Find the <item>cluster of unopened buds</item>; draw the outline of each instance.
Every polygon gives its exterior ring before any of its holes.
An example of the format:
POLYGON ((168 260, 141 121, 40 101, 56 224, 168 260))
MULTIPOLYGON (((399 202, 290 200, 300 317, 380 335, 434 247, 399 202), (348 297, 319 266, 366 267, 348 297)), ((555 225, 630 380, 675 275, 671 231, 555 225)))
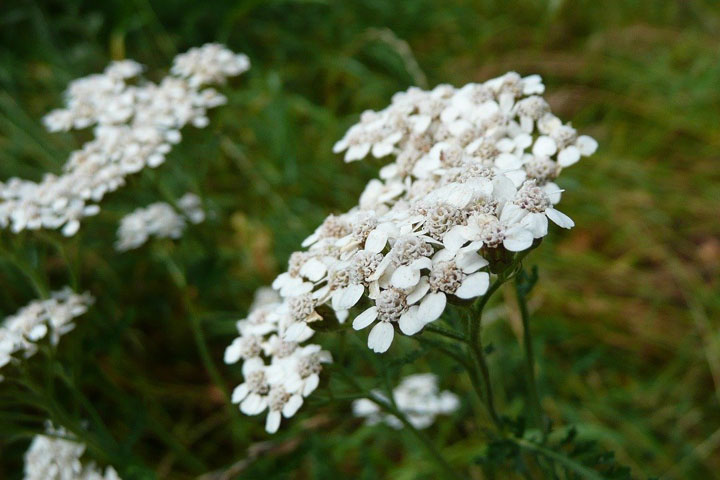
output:
POLYGON ((36 435, 25 455, 25 465, 24 480, 121 480, 115 469, 111 466, 106 467, 104 471, 92 462, 83 465, 81 458, 86 449, 85 445, 73 439, 64 428, 55 428, 48 423, 45 435, 36 435))
POLYGON ((34 301, 19 310, 16 314, 6 317, 0 325, 0 368, 8 364, 20 353, 25 359, 37 353, 37 342, 48 337, 52 345, 57 345, 61 336, 73 330, 75 326, 73 320, 86 312, 89 306, 95 301, 89 293, 77 294, 67 287, 61 290, 51 293, 48 299, 34 301))
MULTIPOLYGON (((453 413, 460 406, 459 397, 450 391, 439 391, 437 375, 431 374, 414 374, 404 378, 392 392, 392 402, 404 415, 413 427, 420 429, 427 428, 433 424, 437 415, 453 413)), ((403 428, 403 422, 394 415, 383 412, 376 402, 367 398, 355 400, 352 407, 355 416, 365 418, 368 425, 373 425, 379 423, 385 423, 395 429, 403 428)), ((373 390, 369 395, 383 402, 390 402, 383 392, 378 390, 373 390)))
POLYGON ((413 336, 444 313, 448 301, 467 301, 486 294, 495 265, 535 246, 548 232, 549 221, 565 229, 575 226, 572 220, 557 209, 562 190, 555 182, 563 169, 594 153, 598 144, 552 114, 548 104, 540 95, 545 91, 539 75, 524 77, 512 72, 483 83, 471 83, 459 89, 443 84, 430 91, 413 88, 395 95, 386 110, 363 112, 359 123, 351 127, 333 150, 344 153, 347 162, 371 156, 379 158, 390 157, 394 160, 380 170, 380 178, 371 180, 361 195, 357 206, 342 215, 330 215, 302 245, 307 249, 291 254, 288 270, 272 283, 283 300, 265 310, 264 315, 282 319, 277 341, 298 343, 308 338, 314 322, 345 321, 354 307, 361 312, 352 318, 352 327, 357 330, 371 327, 367 347, 378 353, 387 352, 397 331, 413 336))
POLYGON ((219 44, 208 44, 175 57, 170 74, 157 84, 141 79, 142 66, 131 60, 113 62, 102 74, 92 75, 73 81, 66 91, 66 107, 50 112, 45 118, 46 127, 52 132, 93 128, 94 138, 72 153, 59 175, 47 173, 40 182, 12 178, 0 185, 0 227, 10 227, 13 232, 38 229, 62 229, 63 235, 72 236, 77 232, 83 218, 99 213, 99 203, 105 195, 124 185, 126 177, 147 167, 155 168, 163 163, 172 146, 181 140, 180 129, 189 124, 200 129, 208 125, 207 110, 226 103, 226 98, 208 85, 222 83, 229 77, 239 75, 250 67, 246 55, 236 54, 219 44))

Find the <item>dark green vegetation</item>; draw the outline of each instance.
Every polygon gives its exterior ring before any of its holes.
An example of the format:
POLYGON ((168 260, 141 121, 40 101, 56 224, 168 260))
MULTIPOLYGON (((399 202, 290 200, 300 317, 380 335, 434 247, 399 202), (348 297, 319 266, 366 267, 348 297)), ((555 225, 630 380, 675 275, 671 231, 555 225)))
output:
MULTIPOLYGON (((254 290, 283 270, 288 256, 328 213, 349 209, 380 163, 345 164, 330 148, 363 109, 385 107, 393 93, 411 85, 462 84, 513 71, 544 76, 548 100, 557 114, 600 142, 598 153, 562 174, 563 209, 578 225, 570 232, 553 231, 525 263, 539 265, 540 281, 529 297, 541 403, 561 432, 574 425, 579 442, 596 441, 639 477, 711 479, 720 469, 720 220, 720 5, 713 1, 393 1, 379 0, 347 1, 7 1, 0 7, 0 177, 38 178, 47 170, 57 171, 83 136, 47 134, 39 119, 61 103, 61 94, 69 80, 102 70, 109 60, 128 57, 148 65, 150 78, 160 78, 176 52, 214 40, 250 55, 252 69, 223 90, 230 103, 212 112, 209 129, 184 131, 184 139, 161 168, 132 177, 127 187, 107 197, 100 216, 86 220, 78 235, 68 240, 55 233, 0 233, 0 244, 43 272, 43 277, 55 289, 72 282, 66 264, 80 286, 96 295, 97 303, 60 344, 57 361, 50 369, 40 355, 28 363, 40 393, 20 397, 10 383, 0 383, 0 478, 18 478, 29 438, 49 415, 72 422, 87 421, 89 453, 101 463, 111 462, 127 478, 189 478, 235 464, 245 467, 244 478, 433 478, 431 464, 414 439, 384 427, 360 428, 347 401, 330 401, 323 388, 275 437, 265 435, 262 417, 229 416, 219 391, 202 365, 190 324, 199 321, 217 363, 234 334, 234 321, 246 313, 254 290), (118 219, 133 208, 190 190, 201 194, 216 216, 175 242, 154 242, 121 256, 111 249, 118 219), (18 405, 19 397, 38 406, 18 405)), ((406 340, 380 358, 365 353, 363 333, 323 334, 317 338, 372 386, 378 371, 389 368, 391 375, 432 370, 465 399, 463 410, 433 426, 431 436, 454 466, 472 464, 477 479, 489 463, 514 458, 513 445, 488 445, 472 420, 473 396, 469 381, 449 361, 406 340)), ((500 411, 511 419, 526 414, 522 399, 521 316, 511 307, 484 331, 500 411)), ((0 261, 0 310, 11 314, 35 296, 31 285, 10 262, 0 261)), ((229 389, 241 379, 240 369, 219 367, 229 389)), ((500 292, 513 299, 513 287, 500 292)))

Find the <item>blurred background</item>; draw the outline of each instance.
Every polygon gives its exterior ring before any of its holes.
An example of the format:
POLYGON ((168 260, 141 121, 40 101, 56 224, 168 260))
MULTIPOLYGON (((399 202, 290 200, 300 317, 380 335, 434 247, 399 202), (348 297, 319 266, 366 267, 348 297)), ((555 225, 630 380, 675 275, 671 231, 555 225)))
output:
MULTIPOLYGON (((56 171, 87 137, 80 134, 48 134, 40 117, 62 103, 62 93, 70 80, 100 71, 113 59, 132 58, 146 65, 149 79, 162 79, 174 55, 207 42, 220 42, 251 57, 252 69, 222 89, 230 103, 211 112, 211 125, 204 130, 188 129, 164 166, 131 178, 129 185, 106 198, 101 215, 87 220, 77 236, 0 232, 4 246, 18 250, 57 290, 72 277, 99 300, 59 348, 64 366, 97 409, 115 439, 101 463, 125 456, 127 478, 190 478, 248 459, 242 478, 422 478, 424 455, 400 434, 383 427, 360 428, 347 403, 307 407, 268 442, 261 419, 242 417, 232 430, 219 393, 201 365, 187 319, 190 314, 201 321, 217 363, 234 334, 234 321, 246 314, 254 291, 285 269, 288 256, 327 214, 349 209, 381 163, 361 162, 346 165, 330 149, 363 110, 384 108, 393 93, 413 85, 425 87, 485 80, 511 70, 544 76, 547 99, 558 116, 599 141, 598 153, 562 174, 563 210, 577 222, 570 232, 555 230, 528 259, 539 266, 540 280, 531 302, 543 407, 557 425, 574 425, 585 439, 598 442, 639 478, 716 479, 720 468, 720 168, 720 3, 710 0, 563 1, 417 0, 308 1, 4 0, 0 9, 0 177, 39 179, 45 171, 56 171), (111 247, 119 218, 135 208, 190 190, 201 195, 212 217, 178 242, 155 242, 123 255, 111 247), (174 273, 160 260, 170 255, 179 267, 174 273)), ((521 333, 517 311, 500 309, 485 338, 496 348, 490 360, 500 389, 512 390, 522 362, 515 338, 521 333)), ((19 421, 21 409, 6 402, 0 417, 0 478, 19 478, 28 432, 42 429, 41 421, 19 421)), ((452 422, 441 420, 433 434, 449 458, 470 458, 483 448, 459 413, 452 422)), ((30 285, 10 264, 0 261, 0 312, 8 316, 34 297, 30 285)), ((424 357, 403 372, 430 370, 453 377, 453 367, 424 357)), ((220 366, 229 388, 241 381, 240 369, 220 366)), ((58 408, 81 413, 74 399, 57 394, 58 408)), ((443 386, 469 392, 463 381, 443 380, 443 386)), ((501 408, 510 413, 520 408, 508 400, 501 408)))

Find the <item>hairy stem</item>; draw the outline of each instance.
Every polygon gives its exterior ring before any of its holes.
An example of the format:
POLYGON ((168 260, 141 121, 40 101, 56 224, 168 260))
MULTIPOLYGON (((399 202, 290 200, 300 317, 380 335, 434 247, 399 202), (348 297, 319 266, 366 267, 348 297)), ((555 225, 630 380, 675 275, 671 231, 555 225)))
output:
POLYGON ((484 396, 481 397, 485 403, 490 416, 493 422, 500 431, 503 427, 502 422, 495 408, 494 399, 488 365, 485 357, 480 334, 481 330, 481 319, 483 310, 493 293, 499 289, 505 279, 500 276, 490 287, 486 293, 480 300, 474 310, 474 318, 468 318, 468 334, 466 342, 477 372, 471 373, 471 379, 474 385, 478 382, 473 377, 479 370, 484 386, 484 396))

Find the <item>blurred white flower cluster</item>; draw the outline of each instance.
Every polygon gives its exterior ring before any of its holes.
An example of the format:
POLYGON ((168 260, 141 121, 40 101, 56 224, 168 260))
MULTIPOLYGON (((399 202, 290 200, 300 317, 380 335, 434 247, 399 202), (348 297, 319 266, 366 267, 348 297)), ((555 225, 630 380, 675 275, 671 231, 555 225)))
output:
POLYGON ((113 62, 104 72, 79 79, 71 83, 66 94, 66 107, 50 112, 44 119, 49 131, 63 131, 93 127, 94 138, 72 153, 59 176, 48 172, 39 183, 14 177, 0 184, 0 227, 10 227, 14 233, 27 229, 62 229, 63 235, 72 236, 77 232, 82 218, 99 213, 98 203, 104 196, 125 184, 125 177, 148 167, 157 167, 163 163, 172 146, 181 140, 180 129, 189 124, 202 129, 208 124, 207 110, 226 103, 226 98, 212 88, 201 88, 205 85, 224 82, 227 77, 238 75, 250 68, 248 58, 234 53, 219 44, 209 44, 176 57, 170 74, 157 84, 141 79, 142 66, 131 60, 113 62))
POLYGON ((201 206, 201 201, 199 197, 191 193, 187 193, 177 201, 177 205, 181 212, 176 211, 170 204, 163 202, 156 202, 144 208, 139 208, 122 218, 117 234, 118 238, 115 244, 116 251, 125 251, 137 248, 144 244, 152 236, 158 238, 169 238, 176 239, 181 237, 186 227, 186 219, 195 224, 203 222, 205 218, 205 214, 201 206))
POLYGON ((75 326, 73 320, 86 312, 89 306, 95 301, 89 293, 76 294, 68 287, 61 290, 53 292, 48 299, 34 301, 19 310, 16 314, 6 317, 0 326, 0 367, 6 366, 12 359, 14 354, 21 352, 26 359, 35 354, 37 350, 36 342, 48 336, 51 343, 57 345, 61 336, 71 331, 75 326))
MULTIPOLYGON (((437 415, 450 414, 458 409, 460 403, 457 395, 449 391, 439 391, 437 375, 432 374, 416 374, 405 377, 392 393, 395 405, 415 428, 422 429, 429 427, 433 424, 437 415)), ((404 425, 396 416, 383 412, 377 404, 369 399, 360 399, 353 402, 353 412, 355 416, 366 418, 366 423, 372 425, 383 422, 396 429, 401 429, 404 425)), ((390 400, 380 391, 374 390, 370 393, 379 400, 386 403, 390 400)))
POLYGON ((36 435, 25 455, 25 461, 24 480, 121 480, 113 467, 109 466, 103 471, 93 463, 83 465, 80 459, 86 448, 84 444, 68 439, 68 433, 62 428, 54 428, 49 424, 46 429, 47 435, 36 435))
POLYGON ((388 350, 398 328, 404 335, 413 335, 441 316, 448 301, 470 300, 485 294, 489 287, 491 263, 528 249, 548 233, 549 220, 561 227, 572 228, 573 221, 555 208, 561 197, 561 189, 555 182, 562 170, 596 151, 597 143, 554 116, 543 97, 544 87, 539 76, 522 77, 512 72, 483 83, 471 83, 459 89, 443 84, 430 91, 413 88, 395 95, 390 106, 381 111, 367 111, 334 147, 335 152, 345 151, 345 161, 359 160, 370 154, 376 157, 392 156, 393 161, 380 170, 380 178, 369 181, 356 206, 342 215, 330 215, 302 245, 308 249, 291 254, 288 269, 272 282, 283 300, 263 313, 267 317, 282 318, 278 341, 295 342, 306 340, 313 323, 335 317, 342 324, 355 306, 364 308, 351 322, 356 331, 371 326, 367 346, 379 354, 388 350))
POLYGON ((306 326, 292 341, 283 340, 286 329, 293 321, 277 294, 270 289, 261 289, 256 294, 256 300, 247 318, 237 322, 238 336, 225 351, 224 359, 229 365, 243 360, 242 370, 245 381, 236 387, 232 394, 232 402, 239 404, 240 410, 247 415, 257 415, 267 410, 266 429, 269 433, 275 433, 279 427, 282 415, 288 418, 294 415, 302 405, 304 399, 318 387, 322 364, 332 362, 330 354, 318 345, 305 343, 315 332, 306 326))

